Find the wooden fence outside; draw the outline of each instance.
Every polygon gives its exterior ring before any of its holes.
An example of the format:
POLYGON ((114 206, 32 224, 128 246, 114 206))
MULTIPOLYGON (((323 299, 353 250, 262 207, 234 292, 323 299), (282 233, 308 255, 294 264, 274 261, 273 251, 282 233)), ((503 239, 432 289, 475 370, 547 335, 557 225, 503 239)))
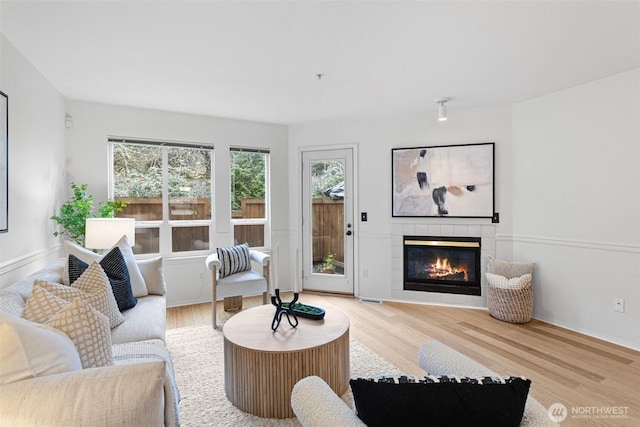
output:
MULTIPOLYGON (((312 200, 312 212, 313 222, 312 229, 314 262, 322 261, 331 253, 335 255, 335 260, 339 263, 344 260, 344 205, 343 200, 336 200, 317 198, 312 200)), ((211 218, 211 207, 209 198, 172 198, 170 205, 170 220, 207 220, 211 218)), ((127 207, 117 216, 122 217, 131 217, 140 220, 162 220, 162 198, 117 198, 128 203, 127 207)), ((264 227, 260 225, 241 225, 234 228, 235 240, 240 243, 249 242, 254 246, 262 246, 264 242, 264 227)), ((241 210, 232 211, 232 218, 236 219, 245 218, 265 218, 265 206, 264 199, 242 199, 241 210)))
MULTIPOLYGON (((211 208, 209 198, 170 198, 170 220, 206 220, 211 219, 211 208)), ((129 203, 118 215, 120 217, 136 218, 137 220, 144 221, 162 220, 162 198, 117 198, 117 200, 129 203)))
POLYGON ((335 200, 318 198, 312 200, 312 216, 313 262, 323 261, 330 253, 334 254, 335 260, 337 263, 344 261, 344 204, 343 200, 335 200))

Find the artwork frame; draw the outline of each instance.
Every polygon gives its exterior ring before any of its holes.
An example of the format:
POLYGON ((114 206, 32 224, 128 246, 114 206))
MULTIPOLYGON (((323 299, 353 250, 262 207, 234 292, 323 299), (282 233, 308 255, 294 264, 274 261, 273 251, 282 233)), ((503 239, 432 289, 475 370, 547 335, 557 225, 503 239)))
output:
POLYGON ((8 158, 8 140, 9 136, 8 131, 8 95, 1 91, 0 92, 0 233, 8 232, 8 158))
POLYGON ((437 217, 460 218, 491 218, 493 222, 497 222, 497 215, 495 211, 495 142, 478 143, 400 148, 392 148, 392 217, 437 217))

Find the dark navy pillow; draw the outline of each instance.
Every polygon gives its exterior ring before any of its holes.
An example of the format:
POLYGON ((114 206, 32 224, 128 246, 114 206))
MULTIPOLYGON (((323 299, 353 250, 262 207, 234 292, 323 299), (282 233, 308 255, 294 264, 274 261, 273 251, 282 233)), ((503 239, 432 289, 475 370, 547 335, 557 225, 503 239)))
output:
POLYGON ((519 426, 522 418, 531 380, 519 377, 483 378, 451 377, 421 377, 399 376, 397 377, 362 378, 350 380, 358 417, 369 427, 401 426, 406 427, 431 425, 440 426, 519 426))
MULTIPOLYGON (((99 264, 105 272, 108 278, 120 312, 133 307, 137 304, 137 300, 133 294, 129 273, 128 269, 120 248, 115 247, 100 260, 99 264)), ((75 282, 82 274, 87 269, 89 265, 72 254, 69 254, 69 277, 70 283, 75 282)))

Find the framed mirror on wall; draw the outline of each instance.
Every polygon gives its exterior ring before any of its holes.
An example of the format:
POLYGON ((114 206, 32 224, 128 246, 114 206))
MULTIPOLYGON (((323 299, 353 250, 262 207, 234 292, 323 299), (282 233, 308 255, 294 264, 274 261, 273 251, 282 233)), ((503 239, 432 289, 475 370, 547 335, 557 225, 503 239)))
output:
POLYGON ((8 231, 8 96, 4 93, 0 91, 0 233, 8 231))

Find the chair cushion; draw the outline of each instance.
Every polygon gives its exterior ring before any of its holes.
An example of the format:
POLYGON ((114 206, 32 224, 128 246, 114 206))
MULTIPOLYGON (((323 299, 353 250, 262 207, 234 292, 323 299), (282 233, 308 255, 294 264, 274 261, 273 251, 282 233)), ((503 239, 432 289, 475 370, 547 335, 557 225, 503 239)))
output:
POLYGON ((368 427, 399 425, 410 427, 427 425, 448 426, 476 425, 481 426, 520 426, 531 381, 520 377, 484 378, 433 376, 416 378, 407 376, 396 377, 358 378, 350 381, 358 416, 368 427))
POLYGON ((259 294, 267 291, 267 283, 265 277, 253 270, 249 270, 228 276, 217 281, 216 296, 217 301, 226 297, 240 295, 246 296, 259 294))
POLYGON ((230 247, 221 247, 217 248, 217 252, 221 265, 218 277, 223 278, 239 272, 251 270, 251 261, 248 242, 230 247))
POLYGON ((166 326, 166 301, 165 297, 157 295, 151 295, 137 299, 138 303, 134 309, 125 311, 122 313, 126 321, 111 330, 112 343, 117 344, 154 339, 165 340, 166 326))

